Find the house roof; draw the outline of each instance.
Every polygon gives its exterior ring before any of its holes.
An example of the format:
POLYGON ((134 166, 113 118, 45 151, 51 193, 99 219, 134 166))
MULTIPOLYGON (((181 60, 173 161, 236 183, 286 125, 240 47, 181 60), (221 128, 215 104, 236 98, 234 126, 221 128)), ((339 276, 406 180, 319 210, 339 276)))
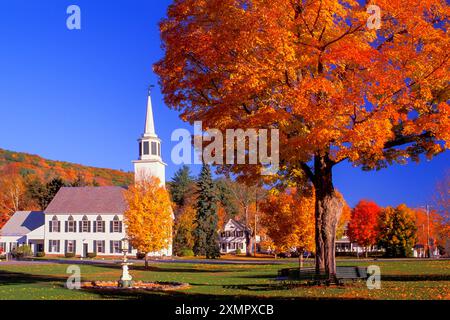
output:
POLYGON ((122 214, 126 209, 126 205, 123 193, 124 189, 123 187, 107 186, 105 187, 65 187, 61 188, 46 209, 44 214, 122 214))
POLYGON ((44 213, 40 211, 19 211, 13 214, 13 215, 3 227, 0 231, 0 236, 22 236, 27 234, 31 232, 44 225, 45 222, 44 213))
MULTIPOLYGON (((242 230, 245 230, 246 228, 246 226, 242 223, 233 219, 229 219, 229 220, 226 225, 233 224, 238 228, 242 230)), ((250 229, 248 228, 247 228, 248 230, 250 229)))

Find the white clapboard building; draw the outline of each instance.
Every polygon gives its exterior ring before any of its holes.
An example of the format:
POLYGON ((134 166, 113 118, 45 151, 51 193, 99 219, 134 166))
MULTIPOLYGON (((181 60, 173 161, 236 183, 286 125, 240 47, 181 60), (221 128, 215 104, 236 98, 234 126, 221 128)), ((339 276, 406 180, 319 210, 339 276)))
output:
MULTIPOLYGON (((123 192, 124 188, 116 186, 107 186, 105 187, 65 187, 61 188, 44 212, 16 212, 0 231, 0 252, 10 253, 18 246, 25 244, 30 245, 34 253, 43 252, 48 255, 58 255, 73 254, 84 258, 90 253, 95 253, 100 256, 114 256, 122 254, 122 240, 126 235, 126 229, 123 214, 126 208, 123 192)), ((149 93, 147 104, 147 112, 144 133, 139 140, 139 159, 134 162, 136 181, 152 176, 159 178, 161 185, 165 185, 165 164, 161 157, 161 142, 155 131, 151 98, 149 93)), ((167 249, 150 254, 156 256, 172 256, 172 239, 168 239, 168 245, 167 249)), ((136 250, 130 247, 131 253, 136 254, 136 250)))

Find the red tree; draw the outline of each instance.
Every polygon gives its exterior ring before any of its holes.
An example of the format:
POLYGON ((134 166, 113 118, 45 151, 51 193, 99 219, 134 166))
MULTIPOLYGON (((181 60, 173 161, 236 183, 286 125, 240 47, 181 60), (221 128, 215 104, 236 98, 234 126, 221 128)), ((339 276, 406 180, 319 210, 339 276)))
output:
MULTIPOLYGON (((351 212, 351 218, 348 227, 348 235, 351 241, 356 243, 361 246, 366 247, 372 246, 376 243, 377 237, 377 223, 379 215, 381 211, 380 207, 374 202, 365 200, 361 200, 351 212)), ((366 253, 367 256, 367 250, 366 253)))

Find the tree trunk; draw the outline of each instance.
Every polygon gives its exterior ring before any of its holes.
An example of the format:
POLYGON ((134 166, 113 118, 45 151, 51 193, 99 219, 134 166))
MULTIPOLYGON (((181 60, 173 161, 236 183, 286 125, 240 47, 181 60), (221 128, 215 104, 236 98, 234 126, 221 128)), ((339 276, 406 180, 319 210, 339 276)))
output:
POLYGON ((145 258, 145 269, 148 269, 149 268, 148 259, 148 253, 146 253, 145 258))
POLYGON ((251 231, 247 230, 243 233, 245 234, 246 242, 246 256, 251 256, 252 254, 252 235, 251 231))
POLYGON ((316 244, 316 251, 315 266, 317 275, 324 272, 328 281, 334 282, 336 277, 335 246, 336 229, 338 221, 342 212, 343 205, 334 188, 332 178, 332 168, 334 163, 330 160, 328 156, 316 156, 314 159, 314 176, 315 198, 315 218, 316 232, 315 236, 316 244))

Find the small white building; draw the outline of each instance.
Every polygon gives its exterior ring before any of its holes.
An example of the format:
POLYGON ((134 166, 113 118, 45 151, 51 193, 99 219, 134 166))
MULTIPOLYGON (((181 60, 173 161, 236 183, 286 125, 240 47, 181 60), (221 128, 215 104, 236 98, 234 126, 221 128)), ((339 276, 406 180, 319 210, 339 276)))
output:
POLYGON ((246 227, 241 223, 232 219, 230 219, 225 225, 223 231, 220 232, 219 240, 220 244, 220 252, 223 254, 231 253, 235 253, 238 249, 242 254, 246 254, 246 240, 245 233, 246 227))
POLYGON ((8 254, 12 252, 19 246, 26 244, 31 246, 33 252, 44 252, 44 213, 39 211, 21 211, 14 214, 3 227, 0 231, 0 252, 8 254))

